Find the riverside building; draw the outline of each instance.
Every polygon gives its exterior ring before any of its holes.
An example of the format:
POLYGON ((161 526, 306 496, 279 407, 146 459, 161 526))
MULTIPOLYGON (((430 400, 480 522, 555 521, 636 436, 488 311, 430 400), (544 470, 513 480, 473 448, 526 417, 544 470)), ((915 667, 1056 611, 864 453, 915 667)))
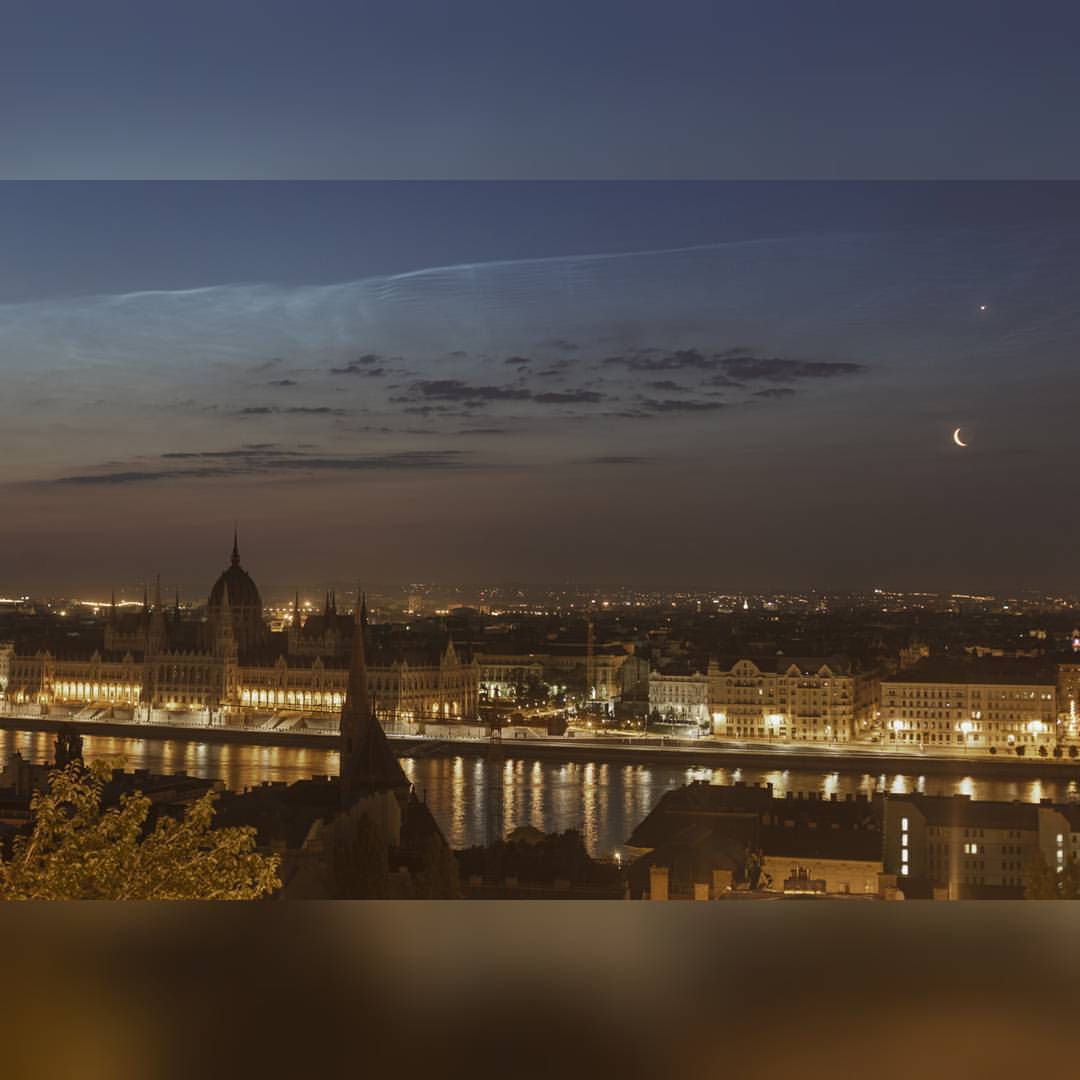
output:
MULTIPOLYGON (((162 602, 159 586, 152 604, 146 596, 141 612, 121 615, 113 602, 100 644, 89 647, 58 644, 23 652, 17 641, 0 644, 0 704, 9 707, 75 707, 89 715, 117 709, 205 712, 216 723, 240 722, 249 714, 305 715, 336 722, 345 698, 355 617, 337 614, 335 598, 328 597, 325 612, 302 619, 298 600, 289 632, 273 633, 264 618, 260 591, 242 565, 235 536, 230 563, 210 591, 204 620, 183 619, 178 603, 170 609, 162 602)), ((367 680, 380 722, 468 722, 476 719, 479 699, 479 667, 460 653, 447 633, 401 633, 389 627, 372 627, 367 680)))
POLYGON ((886 745, 934 750, 971 748, 986 751, 1047 751, 1058 742, 1057 673, 1055 665, 1035 660, 994 658, 953 660, 929 658, 881 682, 881 736, 886 745))

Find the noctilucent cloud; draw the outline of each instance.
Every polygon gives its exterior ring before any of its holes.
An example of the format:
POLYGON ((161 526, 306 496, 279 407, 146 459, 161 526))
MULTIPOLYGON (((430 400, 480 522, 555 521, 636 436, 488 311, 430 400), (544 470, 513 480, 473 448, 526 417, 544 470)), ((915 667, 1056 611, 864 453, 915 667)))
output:
POLYGON ((163 574, 196 585, 222 561, 234 518, 241 522, 246 560, 270 588, 300 579, 593 581, 747 589, 796 587, 1073 588, 1072 545, 1080 514, 1069 491, 1076 448, 1080 189, 1064 184, 350 184, 7 185, 0 220, 9 242, 0 258, 0 474, 5 512, 0 538, 4 588, 97 587, 163 574))

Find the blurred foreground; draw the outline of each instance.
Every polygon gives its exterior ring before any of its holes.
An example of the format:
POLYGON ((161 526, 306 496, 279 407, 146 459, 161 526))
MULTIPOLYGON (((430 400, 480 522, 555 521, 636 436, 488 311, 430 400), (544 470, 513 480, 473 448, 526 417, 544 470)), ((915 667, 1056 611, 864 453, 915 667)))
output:
POLYGON ((152 1080, 202 1076, 210 1065, 241 1075, 407 1074, 442 1076, 785 1077, 1014 1076, 1037 1065, 1046 1071, 1074 1057, 1075 949, 1080 907, 1054 904, 836 905, 809 902, 765 905, 493 904, 328 903, 317 905, 8 905, 1 913, 5 945, 5 1075, 152 1080))

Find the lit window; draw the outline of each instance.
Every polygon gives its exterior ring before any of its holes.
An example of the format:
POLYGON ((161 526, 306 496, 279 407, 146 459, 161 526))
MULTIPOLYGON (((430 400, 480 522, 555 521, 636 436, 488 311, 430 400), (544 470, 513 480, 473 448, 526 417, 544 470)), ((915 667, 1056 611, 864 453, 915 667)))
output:
POLYGON ((907 832, 909 828, 909 820, 906 816, 901 819, 901 828, 903 832, 907 832))
POLYGON ((901 858, 903 863, 907 865, 909 858, 909 853, 907 849, 903 849, 901 852, 901 858))
POLYGON ((905 876, 909 875, 909 868, 907 864, 901 866, 901 874, 905 876))
POLYGON ((901 838, 901 842, 903 847, 907 848, 909 838, 907 833, 903 833, 901 838))

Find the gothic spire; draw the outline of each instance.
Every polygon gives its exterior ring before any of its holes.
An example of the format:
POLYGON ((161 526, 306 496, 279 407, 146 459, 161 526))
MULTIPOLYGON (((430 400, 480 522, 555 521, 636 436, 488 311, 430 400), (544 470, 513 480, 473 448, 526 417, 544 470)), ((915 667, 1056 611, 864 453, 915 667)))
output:
POLYGON ((402 770, 376 717, 369 693, 366 663, 366 605, 362 604, 356 611, 346 697, 341 716, 341 791, 343 808, 360 795, 389 790, 408 792, 409 782, 402 770))
POLYGON ((239 566, 240 559, 238 545, 238 527, 234 525, 234 540, 231 557, 231 566, 239 566))

